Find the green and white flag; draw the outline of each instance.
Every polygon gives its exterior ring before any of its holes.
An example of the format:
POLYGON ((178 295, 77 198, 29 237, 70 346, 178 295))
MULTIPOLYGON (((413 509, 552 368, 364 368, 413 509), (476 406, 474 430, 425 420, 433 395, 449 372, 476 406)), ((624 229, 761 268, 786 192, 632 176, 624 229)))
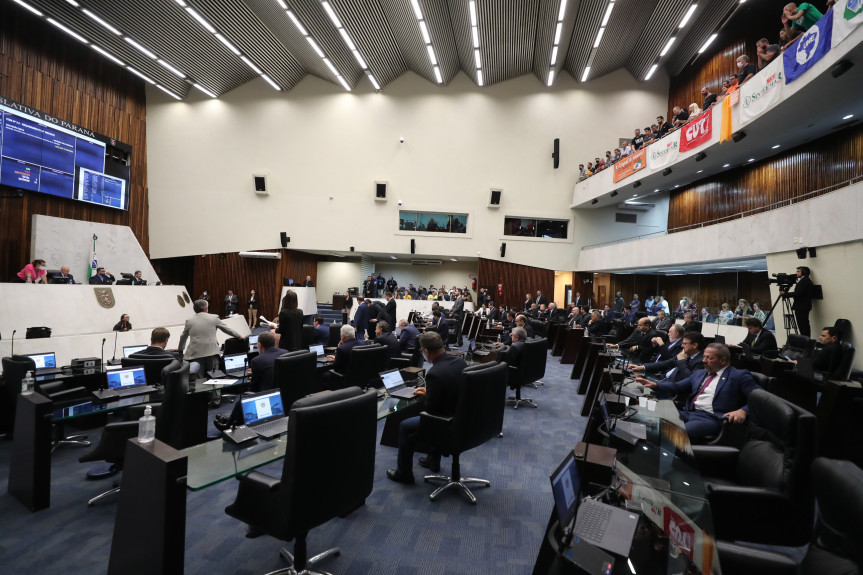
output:
POLYGON ((93 238, 93 242, 90 257, 90 263, 88 269, 88 278, 91 278, 95 276, 98 268, 98 261, 96 251, 96 243, 97 237, 94 233, 93 238))
POLYGON ((851 34, 863 21, 863 0, 839 0, 832 9, 833 13, 833 23, 832 46, 835 47, 851 34))

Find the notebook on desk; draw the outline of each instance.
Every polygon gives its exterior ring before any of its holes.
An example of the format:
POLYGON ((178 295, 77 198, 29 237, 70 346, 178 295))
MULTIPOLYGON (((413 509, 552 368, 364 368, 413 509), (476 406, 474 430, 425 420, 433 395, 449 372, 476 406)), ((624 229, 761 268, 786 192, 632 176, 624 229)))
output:
POLYGON ((25 355, 34 361, 35 367, 34 376, 41 376, 62 373, 61 369, 57 368, 56 361, 56 357, 54 352, 44 352, 46 353, 32 354, 25 355))
POLYGON ((394 369, 379 373, 387 393, 390 397, 394 397, 402 399, 409 399, 413 398, 415 389, 407 386, 403 379, 399 369, 394 369))
POLYGON ((566 530, 575 518, 573 535, 597 547, 624 557, 628 557, 639 518, 636 513, 588 498, 581 499, 581 482, 573 452, 569 451, 563 461, 550 477, 559 524, 566 530))
POLYGON ((157 388, 146 383, 145 371, 143 367, 136 367, 132 368, 116 370, 104 373, 107 384, 107 389, 94 391, 93 394, 100 399, 105 399, 121 397, 128 397, 155 392, 157 388))

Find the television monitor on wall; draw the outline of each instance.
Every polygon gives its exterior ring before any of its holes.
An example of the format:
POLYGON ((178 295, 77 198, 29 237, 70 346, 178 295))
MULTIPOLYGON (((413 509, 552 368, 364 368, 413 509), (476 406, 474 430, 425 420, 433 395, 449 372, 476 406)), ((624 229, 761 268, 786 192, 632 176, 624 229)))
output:
POLYGON ((14 189, 41 193, 128 211, 131 147, 85 128, 0 96, 0 185, 14 189))

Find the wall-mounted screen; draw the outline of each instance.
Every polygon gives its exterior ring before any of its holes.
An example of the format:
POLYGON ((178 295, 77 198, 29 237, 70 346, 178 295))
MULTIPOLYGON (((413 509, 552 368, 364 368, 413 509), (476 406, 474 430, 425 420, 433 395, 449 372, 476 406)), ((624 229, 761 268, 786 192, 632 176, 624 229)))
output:
POLYGON ((131 147, 22 104, 0 97, 0 184, 17 190, 24 190, 126 210, 129 206, 129 184, 131 147))
POLYGON ((433 232, 442 233, 467 234, 467 214, 454 214, 423 212, 415 212, 399 211, 399 231, 433 232))

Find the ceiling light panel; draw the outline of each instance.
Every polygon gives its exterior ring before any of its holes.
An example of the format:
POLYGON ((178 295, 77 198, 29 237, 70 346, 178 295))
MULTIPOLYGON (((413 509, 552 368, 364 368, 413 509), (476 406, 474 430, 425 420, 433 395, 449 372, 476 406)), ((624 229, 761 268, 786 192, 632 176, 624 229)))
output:
MULTIPOLYGON (((327 15, 339 33, 346 46, 353 56, 374 88, 379 91, 380 86, 369 68, 365 58, 362 55, 345 28, 331 3, 326 0, 323 0, 322 5, 327 15)), ((347 85, 347 81, 341 81, 343 86, 347 85)))
MULTIPOLYGON (((557 9, 557 19, 555 23, 554 33, 552 41, 552 47, 549 59, 550 69, 546 83, 548 87, 552 86, 556 74, 555 73, 558 68, 558 64, 563 25, 568 5, 568 0, 560 0, 557 9)), ((582 82, 586 79, 589 74, 589 66, 582 75, 582 82)))
MULTIPOLYGON (((435 80, 439 84, 443 84, 443 78, 432 40, 431 34, 428 28, 428 24, 423 13, 419 0, 410 0, 411 7, 413 15, 416 19, 420 34, 425 45, 429 63, 431 65, 435 80)), ((469 0, 467 10, 473 10, 472 22, 476 23, 476 11, 475 0, 469 0)))
MULTIPOLYGON (((309 30, 297 12, 293 10, 289 3, 289 9, 285 11, 286 16, 294 26, 295 30, 301 34, 326 66, 339 84, 347 91, 351 91, 351 87, 338 69, 327 55, 318 42, 314 39, 309 30)), ((332 7, 329 2, 323 1, 321 6, 331 23, 341 34, 342 24, 335 11, 332 7)), ((273 0, 275 3, 279 0, 273 0)))
POLYGON ((482 72, 482 63, 479 26, 479 20, 477 10, 477 0, 468 0, 468 4, 469 20, 471 28, 471 35, 473 47, 474 65, 476 69, 475 80, 478 86, 484 86, 484 76, 482 72))

